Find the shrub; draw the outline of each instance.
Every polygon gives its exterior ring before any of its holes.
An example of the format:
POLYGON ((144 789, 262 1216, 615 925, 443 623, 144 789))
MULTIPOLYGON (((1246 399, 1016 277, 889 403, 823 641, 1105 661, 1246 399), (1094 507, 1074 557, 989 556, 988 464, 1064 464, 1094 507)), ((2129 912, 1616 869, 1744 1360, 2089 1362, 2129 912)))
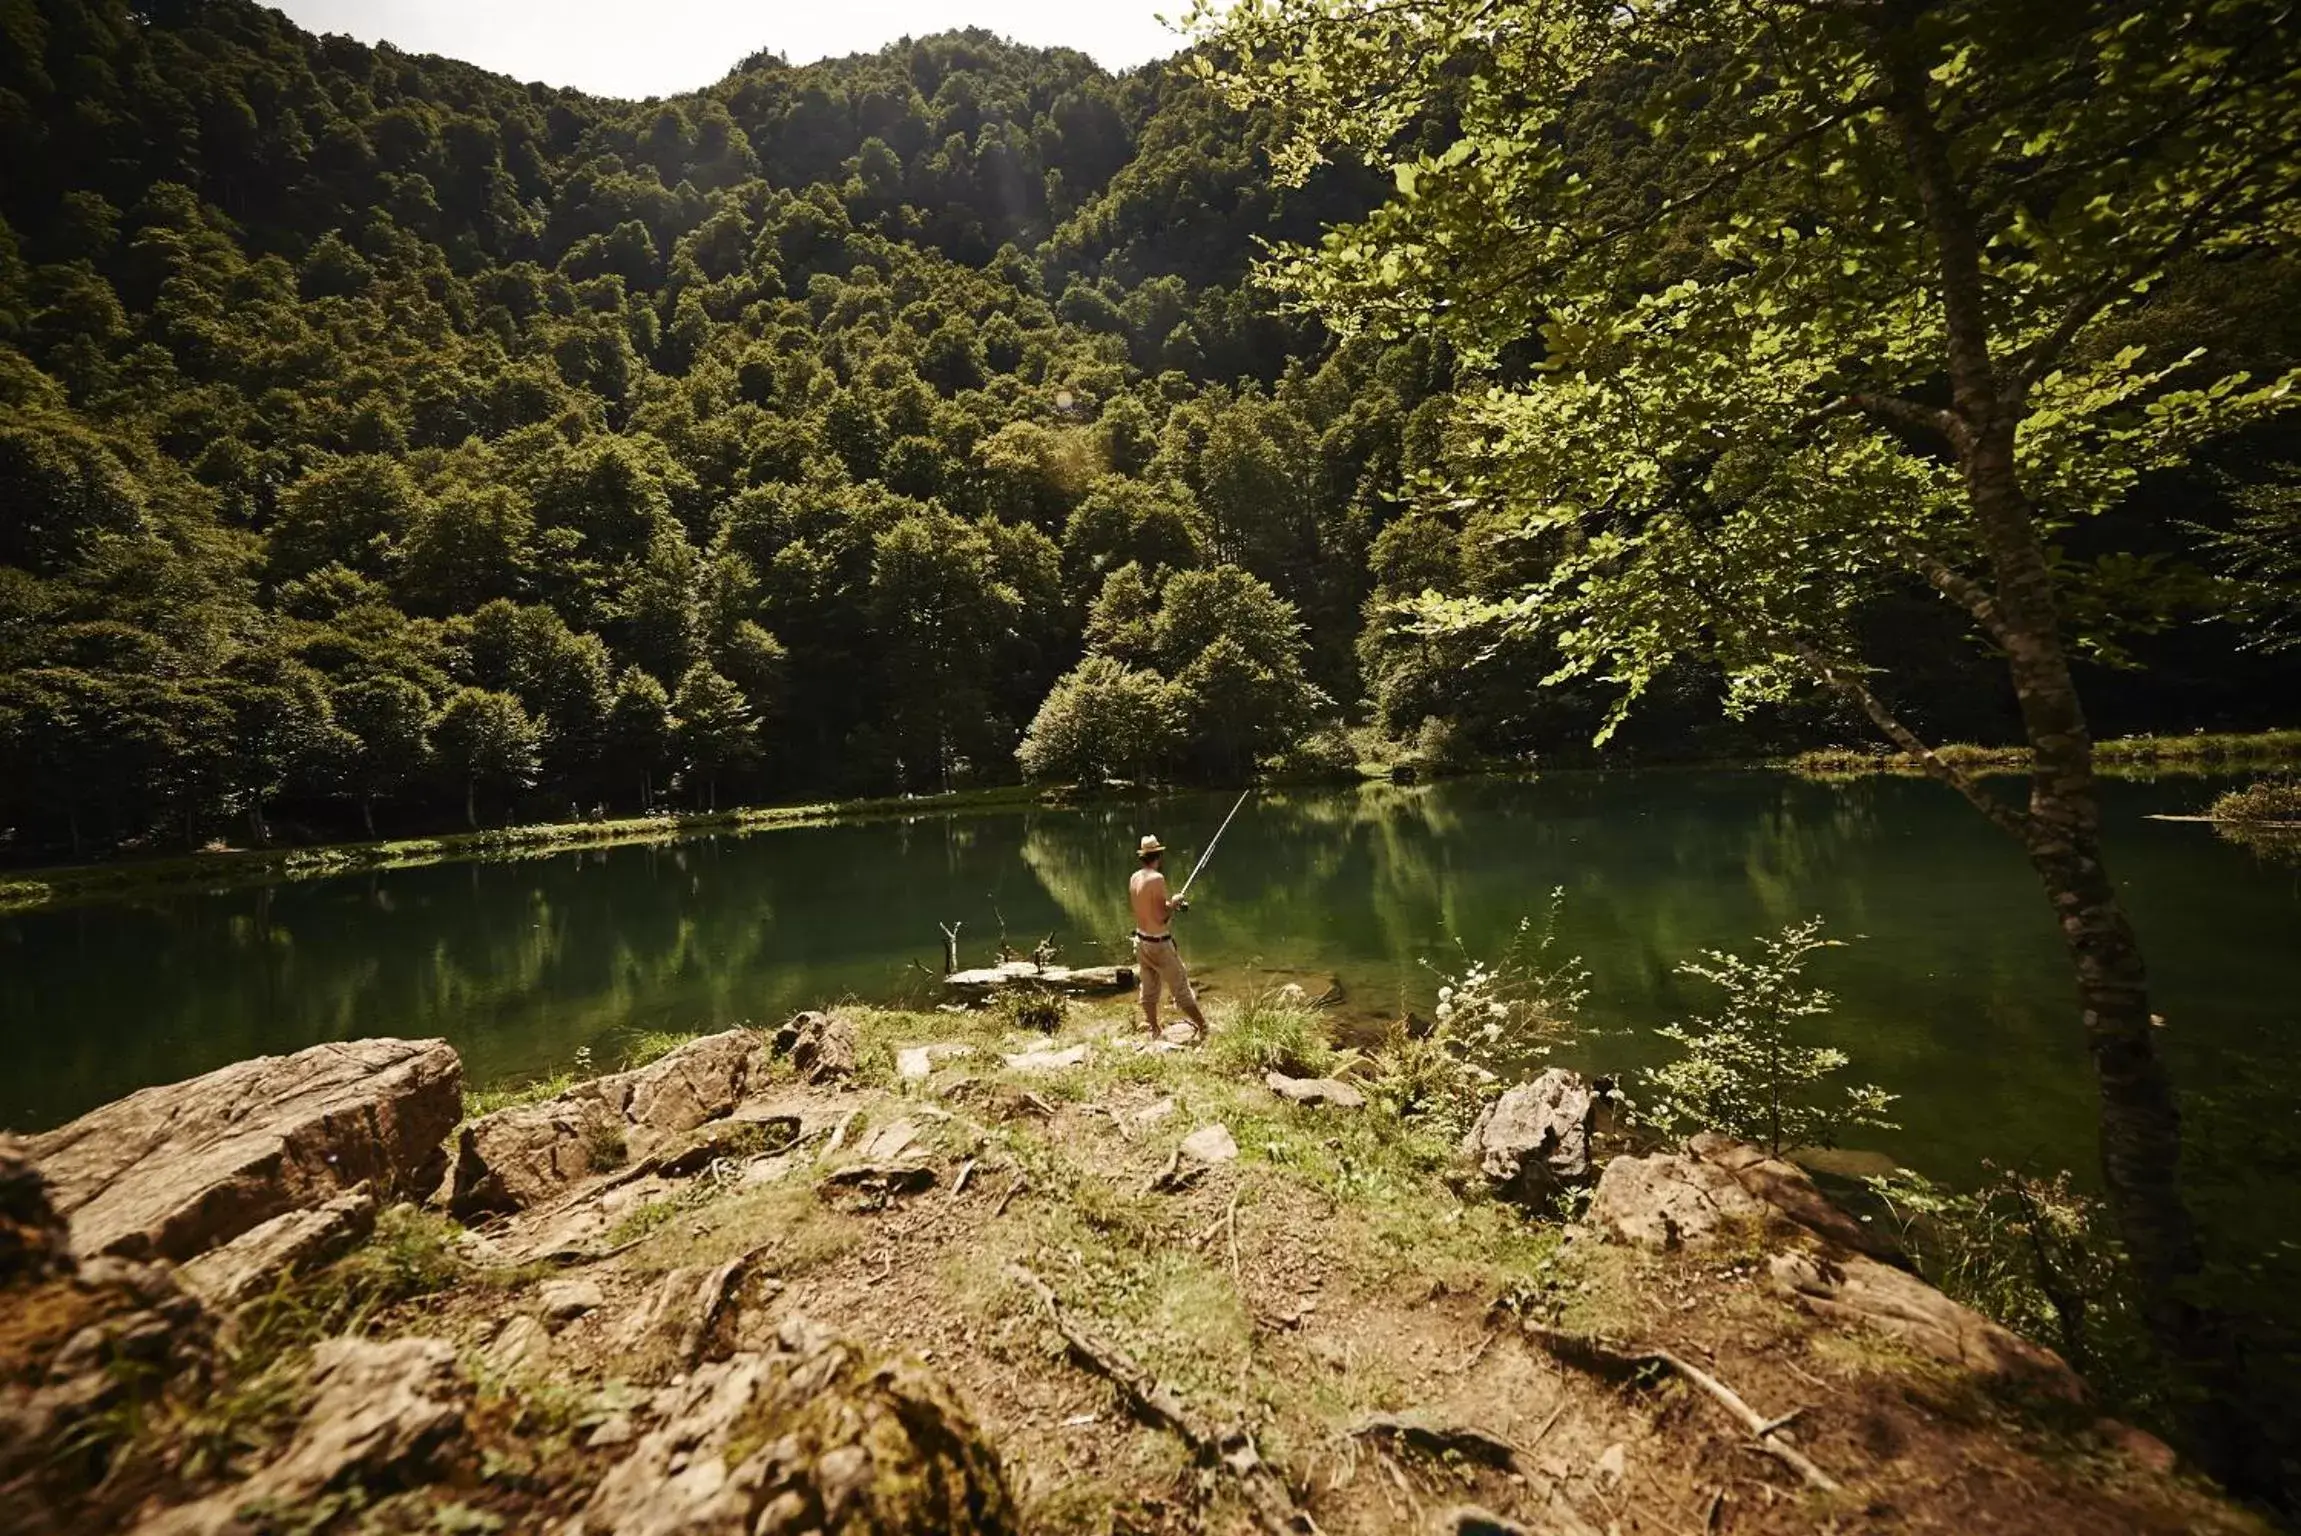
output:
POLYGON ((995 1018, 1006 1028, 1052 1035, 1061 1028, 1067 1013, 1067 1003, 1061 995, 1035 987, 1011 988, 998 997, 991 1010, 995 1018))
POLYGON ((1823 1083, 1850 1063, 1842 1050, 1799 1045, 1789 1035, 1796 1021, 1828 1014, 1835 1001, 1829 992, 1801 985, 1805 960, 1815 950, 1840 943, 1820 938, 1820 918, 1786 927, 1776 938, 1761 940, 1765 955, 1754 962, 1715 949, 1677 969, 1722 987, 1727 1003, 1720 1015, 1667 1026, 1658 1032, 1687 1048, 1682 1059, 1645 1074, 1658 1116, 1692 1130, 1711 1129, 1758 1143, 1777 1156, 1788 1147, 1831 1145, 1842 1130, 1858 1124, 1891 1129, 1883 1114, 1892 1097, 1873 1085, 1845 1088, 1843 1100, 1823 1097, 1823 1083))
POLYGON ((2290 822, 2301 823, 2301 778, 2286 777, 2258 780, 2242 789, 2225 792, 2213 802, 2208 814, 2214 821, 2239 823, 2290 822))
POLYGON ((1946 1189, 1909 1170, 1865 1180, 1925 1278, 1949 1295, 2033 1341, 2054 1348, 2121 1412, 2145 1406, 2160 1389, 2122 1255, 2102 1202, 2075 1189, 2068 1171, 2040 1177, 1986 1163, 1988 1180, 1973 1192, 1946 1189))
POLYGON ((1504 1080, 1499 1069, 1518 1068, 1546 1054, 1571 1023, 1588 990, 1589 974, 1578 957, 1560 951, 1558 931, 1565 891, 1554 887, 1541 924, 1523 916, 1502 954, 1490 962, 1471 957, 1458 937, 1454 944, 1463 961, 1459 970, 1443 971, 1426 959, 1421 963, 1440 977, 1435 1025, 1420 1035, 1403 1022, 1395 1026, 1376 1056, 1371 1092, 1401 1116, 1422 1117, 1453 1137, 1465 1132, 1504 1080))

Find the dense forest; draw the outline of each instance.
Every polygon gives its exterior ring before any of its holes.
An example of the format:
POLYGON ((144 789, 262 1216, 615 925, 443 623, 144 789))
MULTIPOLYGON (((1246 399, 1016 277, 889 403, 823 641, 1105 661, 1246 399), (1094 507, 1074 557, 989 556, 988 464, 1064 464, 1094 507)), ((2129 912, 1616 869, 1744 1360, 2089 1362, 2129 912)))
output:
MULTIPOLYGON (((1254 285, 1260 250, 1366 214, 1391 187, 1344 159, 1288 186, 1267 165, 1280 125, 1225 101, 1172 61, 1113 77, 1082 55, 958 32, 798 69, 766 54, 678 100, 618 103, 302 30, 245 0, 25 0, 0 12, 0 847, 15 859, 447 825, 841 793, 925 792, 1014 778, 1214 778, 1347 767, 1355 725, 1428 755, 1537 757, 1586 751, 1608 701, 1603 681, 1547 689, 1540 645, 1424 633, 1395 603, 1413 593, 1509 593, 1545 555, 1443 495, 1460 393, 1487 385, 1426 334, 1337 341, 1254 285)), ((2129 516, 2162 528, 2162 554, 2131 577, 2162 592, 2162 620, 2098 656, 2090 697, 2105 730, 2270 723, 2301 675, 2229 614, 2239 579, 2291 579, 2282 438, 2257 431, 2200 469, 2143 483, 2129 516)), ((1721 722, 1719 678, 1680 668, 1610 750, 1687 757, 1859 738, 1856 721, 1822 704, 1721 722)), ((1905 709, 1944 734, 2004 736, 2011 710, 1948 616, 1918 599, 1881 617, 1905 709)), ((2145 317, 2275 366, 2301 354, 2291 275, 2278 267, 2179 283, 2145 317)), ((1636 152, 1594 131, 1587 154, 1636 152)))

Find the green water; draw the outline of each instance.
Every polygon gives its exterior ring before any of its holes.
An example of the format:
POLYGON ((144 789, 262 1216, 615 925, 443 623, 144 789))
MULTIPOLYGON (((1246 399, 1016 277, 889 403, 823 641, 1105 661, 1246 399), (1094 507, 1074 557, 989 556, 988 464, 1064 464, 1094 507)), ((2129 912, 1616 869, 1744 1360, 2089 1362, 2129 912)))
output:
MULTIPOLYGON (((1185 872, 1230 800, 1196 795, 1066 810, 1016 809, 579 852, 514 863, 450 865, 206 895, 94 905, 0 919, 0 1122, 45 1127, 113 1097, 249 1056, 359 1035, 446 1036, 481 1083, 564 1067, 583 1045, 610 1062, 631 1030, 713 1028, 841 998, 924 997, 922 970, 940 961, 939 922, 963 920, 962 957, 979 963, 1004 933, 1022 950, 1050 932, 1068 960, 1117 957, 1132 845, 1143 830, 1162 834, 1185 872)), ((1900 1094, 1903 1129, 1868 1141, 1926 1171, 1960 1178, 1985 1158, 2091 1170, 2094 1106, 2064 965, 2044 902, 2014 849, 1955 798, 1923 781, 1877 780, 1836 788, 1764 773, 1645 773, 1265 793, 1237 819, 1180 929, 1185 955, 1220 998, 1287 970, 1339 977, 1358 1020, 1431 1004, 1438 979, 1421 961, 1497 951, 1520 919, 1565 887, 1561 940, 1594 974, 1582 1032, 1556 1059, 1615 1072, 1656 1060, 1654 1026, 1708 1002, 1702 986, 1672 973, 1678 959, 1817 913, 1852 946, 1818 956, 1817 973, 1842 999, 1822 1030, 1854 1055, 1859 1073, 1900 1094)), ((2110 785, 2111 855, 2153 964, 2165 1043, 2189 1100, 2200 1193, 2228 1234, 2265 1253, 2301 1210, 2292 1124, 2301 1054, 2301 874, 2219 841, 2204 826, 2146 821, 2145 812, 2194 810, 2209 789, 2196 781, 2110 785)))

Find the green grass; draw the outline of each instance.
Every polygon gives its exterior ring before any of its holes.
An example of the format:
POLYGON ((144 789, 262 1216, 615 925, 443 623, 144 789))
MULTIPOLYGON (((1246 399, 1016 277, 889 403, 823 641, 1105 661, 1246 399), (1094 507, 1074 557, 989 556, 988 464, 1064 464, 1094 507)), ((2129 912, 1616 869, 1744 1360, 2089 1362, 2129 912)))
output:
POLYGON ((1338 1056, 1328 1040, 1326 1026, 1315 1011, 1282 998, 1275 990, 1246 998, 1226 1026, 1213 1031, 1207 1052, 1217 1070, 1260 1077, 1267 1070, 1295 1077, 1321 1077, 1333 1069, 1338 1056))
MULTIPOLYGON (((2106 774, 2216 772, 2239 768, 2301 766, 2301 729, 2279 729, 2248 733, 2205 733, 2113 738, 2095 742, 2095 766, 2106 774)), ((1913 757, 1881 748, 1826 748, 1799 753, 1783 766, 1807 776, 1833 778, 1877 774, 1916 774, 1924 772, 1913 757)), ((1953 766, 1972 771, 2027 771, 2030 761, 2028 747, 1952 743, 1936 748, 1937 756, 1953 766)))
POLYGON ((501 1110, 542 1102, 560 1096, 579 1080, 574 1072, 564 1070, 544 1077, 520 1083, 465 1090, 462 1098, 465 1119, 475 1119, 501 1110))

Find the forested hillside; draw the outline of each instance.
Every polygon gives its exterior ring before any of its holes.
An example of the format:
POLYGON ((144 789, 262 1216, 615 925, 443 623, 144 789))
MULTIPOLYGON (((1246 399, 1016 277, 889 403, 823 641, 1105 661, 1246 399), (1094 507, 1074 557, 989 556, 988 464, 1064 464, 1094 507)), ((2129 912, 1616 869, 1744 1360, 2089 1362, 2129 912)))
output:
MULTIPOLYGON (((1538 688, 1547 658, 1423 638, 1383 605, 1421 590, 1508 592, 1536 557, 1412 488, 1446 457, 1450 391, 1480 386, 1414 332, 1339 346, 1247 284, 1260 239, 1303 239, 1372 205, 1388 182, 1340 164, 1291 189, 1268 176, 1271 123, 1230 110, 1173 64, 1111 77, 1083 56, 959 32, 799 69, 762 55, 690 97, 613 103, 298 29, 246 0, 23 0, 0 15, 0 829, 11 857, 266 837, 279 817, 311 836, 832 792, 928 791, 1016 776, 1236 777, 1273 758, 1347 763, 1339 724, 1363 720, 1437 750, 1524 754, 1586 745, 1602 698, 1538 688)), ((2188 625, 2150 642, 2150 669, 2104 691, 2115 725, 2247 723, 2292 675, 2239 657, 2236 632, 2188 625)), ((1947 619, 1913 605, 1899 640, 1918 712, 1965 733, 1988 733, 2005 707, 1949 661, 1947 619)), ((1769 737, 1694 734, 1715 712, 1716 684, 1688 674, 1628 745, 1686 754, 1845 734, 1823 715, 1775 719, 1769 737)), ((2283 349, 2290 307, 2201 285, 2180 302, 2262 349, 2283 349)), ((2148 493, 2218 527, 2234 516, 2199 479, 2148 493)))

